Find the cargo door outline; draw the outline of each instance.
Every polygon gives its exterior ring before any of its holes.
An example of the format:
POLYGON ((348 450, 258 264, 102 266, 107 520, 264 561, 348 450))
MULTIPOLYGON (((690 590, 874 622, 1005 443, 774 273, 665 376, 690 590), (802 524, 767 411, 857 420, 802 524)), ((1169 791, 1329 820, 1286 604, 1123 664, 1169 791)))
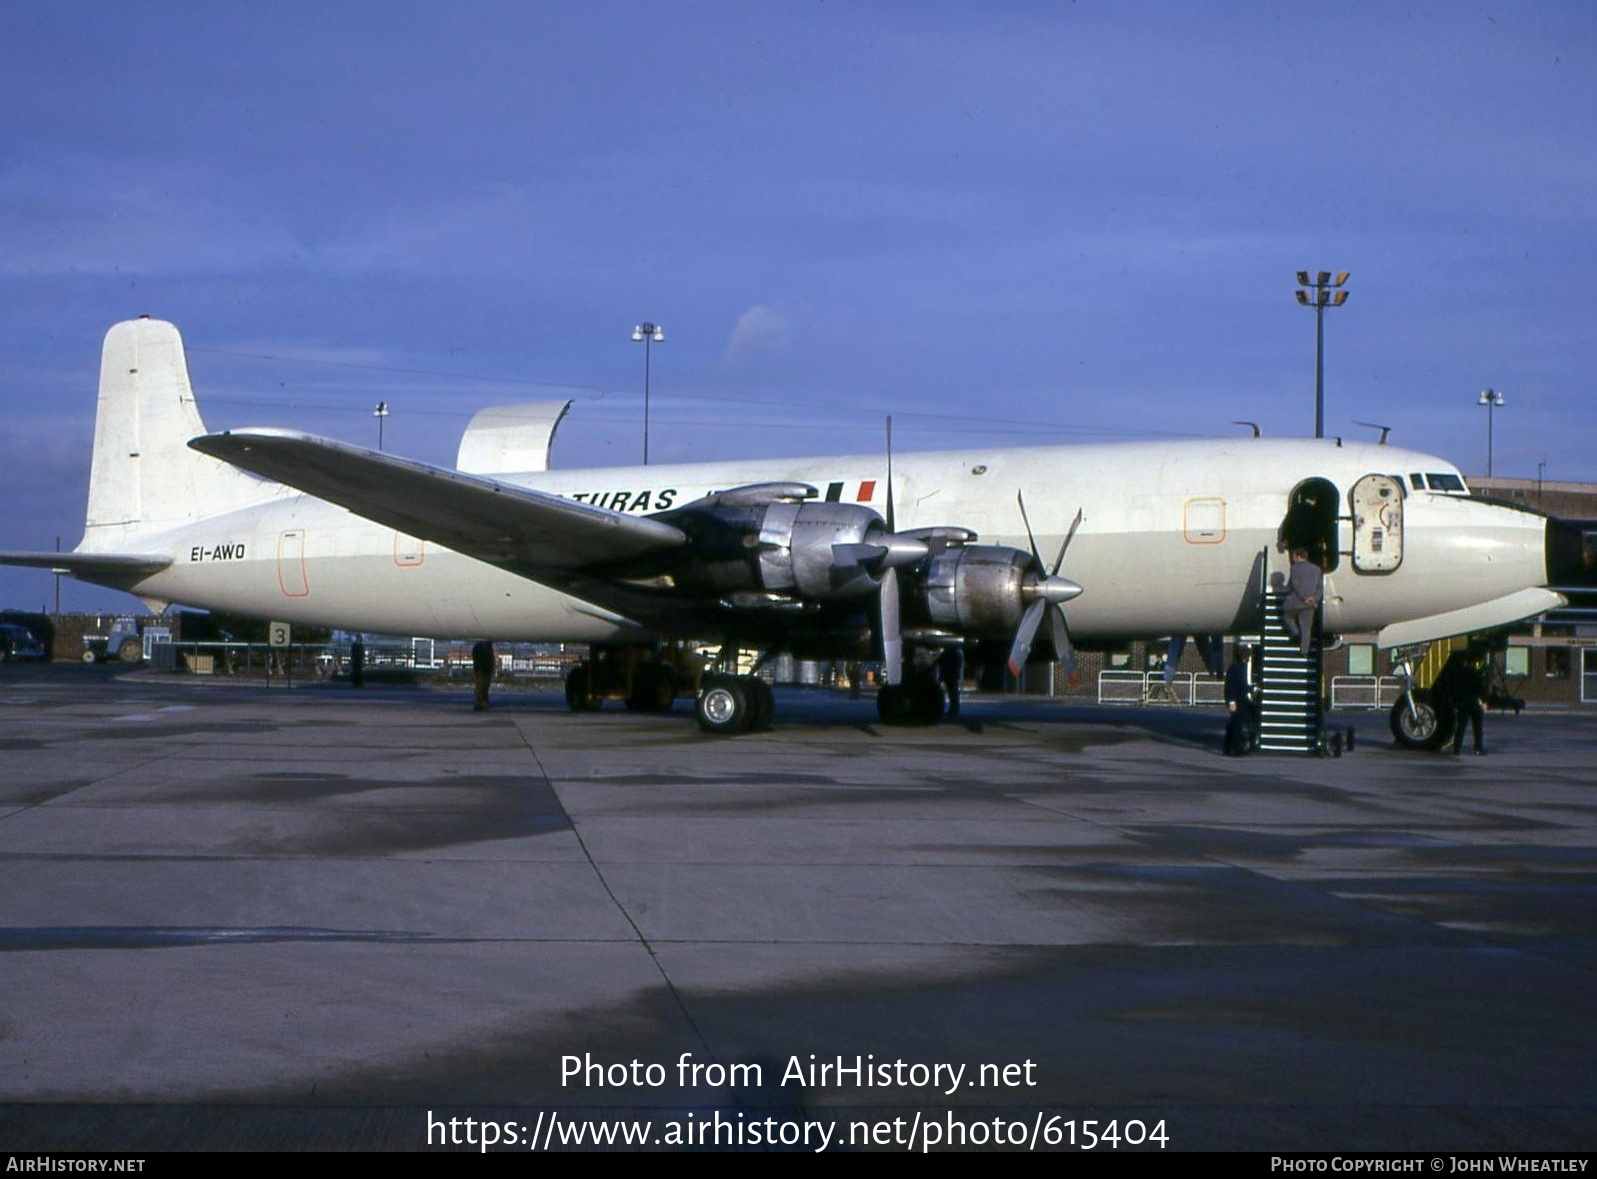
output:
POLYGON ((281 592, 288 597, 302 597, 310 595, 305 560, 305 531, 296 529, 282 532, 277 540, 277 575, 281 592))
POLYGON ((1352 517, 1352 561, 1355 572, 1363 574, 1382 574, 1394 572, 1403 562, 1403 488, 1400 481, 1388 475, 1370 474, 1358 480, 1349 491, 1349 501, 1352 517))

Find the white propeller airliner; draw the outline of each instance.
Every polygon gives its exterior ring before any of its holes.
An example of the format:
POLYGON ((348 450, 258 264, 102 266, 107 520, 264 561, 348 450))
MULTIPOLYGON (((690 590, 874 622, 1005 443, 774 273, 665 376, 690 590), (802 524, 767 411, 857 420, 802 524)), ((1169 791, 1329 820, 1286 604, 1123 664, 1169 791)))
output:
MULTIPOLYGON (((640 645, 678 638, 820 658, 883 658, 890 685, 879 704, 884 720, 937 715, 942 699, 925 665, 948 645, 997 644, 1018 667, 1045 621, 1053 653, 1068 659, 1072 643, 1258 631, 1263 580, 1289 563, 1286 545, 1307 547, 1326 568, 1323 626, 1328 633, 1374 632, 1384 648, 1506 625, 1564 604, 1553 587, 1591 581, 1592 545, 1579 529, 1535 512, 1470 498, 1458 470, 1441 459, 1383 444, 1259 439, 1032 447, 547 471, 548 447, 564 404, 484 410, 466 430, 455 471, 297 432, 266 428, 207 433, 196 406, 179 333, 171 324, 147 318, 116 324, 105 339, 85 536, 73 553, 0 553, 0 562, 51 568, 136 594, 155 607, 175 603, 356 630, 448 637, 640 645)), ((701 726, 733 733, 769 718, 769 695, 752 677, 708 676, 697 697, 701 726)))

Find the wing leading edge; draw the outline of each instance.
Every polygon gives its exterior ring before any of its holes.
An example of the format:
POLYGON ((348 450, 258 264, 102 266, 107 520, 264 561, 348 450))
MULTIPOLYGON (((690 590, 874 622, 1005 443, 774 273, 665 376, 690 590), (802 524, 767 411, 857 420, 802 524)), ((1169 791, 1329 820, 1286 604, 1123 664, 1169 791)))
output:
POLYGON ((584 504, 548 493, 442 468, 295 431, 263 428, 203 435, 188 442, 193 449, 339 505, 363 517, 489 563, 525 570, 571 571, 605 566, 682 546, 687 536, 671 524, 584 504))

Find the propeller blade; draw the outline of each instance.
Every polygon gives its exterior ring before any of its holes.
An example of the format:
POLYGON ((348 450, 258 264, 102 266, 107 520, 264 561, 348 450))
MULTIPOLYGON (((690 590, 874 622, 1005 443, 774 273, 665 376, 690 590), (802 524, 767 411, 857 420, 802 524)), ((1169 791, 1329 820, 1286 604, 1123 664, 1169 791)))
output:
POLYGON ((1056 607, 1048 612, 1051 629, 1051 634, 1056 656, 1064 666, 1067 675, 1074 675, 1076 668, 1075 650, 1069 636, 1067 621, 1061 608, 1056 607))
POLYGON ((1049 576, 1057 575, 1067 550, 1083 519, 1083 510, 1079 508, 1063 541, 1049 576))
POLYGON ((1045 599, 1037 596, 1028 606, 1020 622, 1007 662, 1009 672, 1018 678, 1029 654, 1032 642, 1048 603, 1045 599))
POLYGON ((1024 503, 1023 492, 1017 489, 1017 502, 1027 534, 1029 546, 1038 569, 1045 568, 1036 544, 1035 538, 1024 503))
POLYGON ((886 514, 885 519, 887 528, 890 533, 895 531, 895 519, 893 489, 892 432, 892 418, 889 414, 886 418, 886 461, 887 465, 886 494, 886 514))
POLYGON ((887 683, 895 685, 902 681, 902 661, 903 643, 900 625, 897 569, 889 565, 883 573, 880 585, 880 625, 884 667, 887 683))

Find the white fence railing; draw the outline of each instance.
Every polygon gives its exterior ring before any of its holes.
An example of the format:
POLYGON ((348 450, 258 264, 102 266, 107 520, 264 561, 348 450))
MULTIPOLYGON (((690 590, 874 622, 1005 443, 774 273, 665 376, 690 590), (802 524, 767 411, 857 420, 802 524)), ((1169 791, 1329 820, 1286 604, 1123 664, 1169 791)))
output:
POLYGON ((1177 673, 1168 686, 1168 694, 1162 671, 1104 670, 1098 676, 1097 698, 1099 703, 1139 704, 1144 703, 1171 703, 1185 705, 1222 705, 1224 701, 1224 680, 1198 673, 1177 673))
MULTIPOLYGON (((1178 673, 1170 684, 1168 694, 1162 671, 1106 670, 1098 674, 1097 699, 1100 704, 1122 704, 1167 703, 1203 706, 1224 704, 1224 684, 1222 679, 1199 673, 1178 673)), ((1391 707, 1403 689, 1403 678, 1394 676, 1334 676, 1330 680, 1331 709, 1381 709, 1391 707)))
POLYGON ((1389 708, 1397 700, 1403 689, 1404 679, 1394 676, 1363 676, 1346 675, 1331 677, 1331 709, 1378 709, 1389 708))

